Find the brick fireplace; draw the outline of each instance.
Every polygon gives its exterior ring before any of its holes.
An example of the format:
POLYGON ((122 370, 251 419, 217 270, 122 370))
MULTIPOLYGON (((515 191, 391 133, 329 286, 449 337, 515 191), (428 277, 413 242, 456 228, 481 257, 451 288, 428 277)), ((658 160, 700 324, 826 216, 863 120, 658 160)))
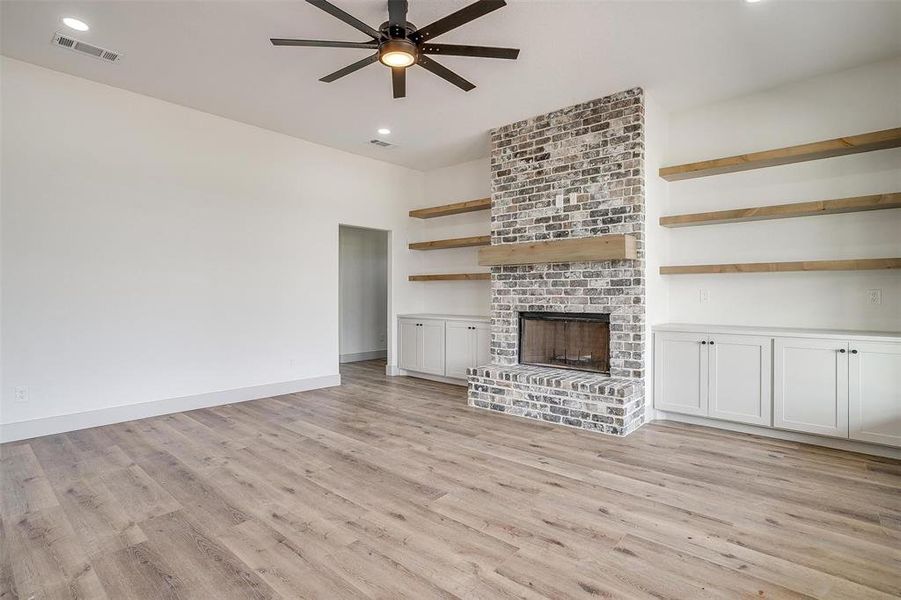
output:
POLYGON ((491 267, 491 364, 469 370, 469 405, 509 414, 623 436, 640 426, 644 421, 645 329, 644 228, 644 129, 642 89, 636 88, 498 128, 491 133, 492 206, 491 215, 492 245, 628 233, 637 240, 637 259, 491 267), (519 360, 522 316, 539 314, 590 316, 607 325, 606 370, 590 367, 600 349, 584 350, 590 339, 564 343, 580 345, 580 349, 554 350, 559 362, 519 360), (580 353, 580 357, 569 359, 568 354, 580 353))

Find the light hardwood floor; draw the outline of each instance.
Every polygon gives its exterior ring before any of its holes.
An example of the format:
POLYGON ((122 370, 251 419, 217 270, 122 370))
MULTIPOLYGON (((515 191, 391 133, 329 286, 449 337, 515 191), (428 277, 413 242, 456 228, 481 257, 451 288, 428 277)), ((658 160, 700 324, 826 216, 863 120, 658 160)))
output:
POLYGON ((800 598, 867 599, 901 595, 901 462, 674 423, 650 424, 622 440, 467 408, 464 388, 405 378, 385 378, 381 361, 342 365, 345 384, 341 387, 171 415, 2 445, 1 598, 215 599, 280 598, 800 598))

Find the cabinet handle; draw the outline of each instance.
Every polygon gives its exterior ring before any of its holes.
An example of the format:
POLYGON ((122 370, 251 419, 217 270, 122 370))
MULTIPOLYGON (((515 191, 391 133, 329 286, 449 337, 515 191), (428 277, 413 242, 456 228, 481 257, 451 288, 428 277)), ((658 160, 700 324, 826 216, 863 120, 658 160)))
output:
POLYGON ((858 350, 854 349, 852 349, 851 352, 851 354, 858 354, 858 350))
POLYGON ((707 344, 706 340, 703 340, 699 342, 703 345, 706 345, 707 344))
POLYGON ((839 349, 840 354, 841 353, 845 353, 846 351, 846 350, 842 348, 843 349, 839 349))
POLYGON ((710 346, 711 345, 714 345, 714 341, 710 340, 712 341, 709 341, 710 346))

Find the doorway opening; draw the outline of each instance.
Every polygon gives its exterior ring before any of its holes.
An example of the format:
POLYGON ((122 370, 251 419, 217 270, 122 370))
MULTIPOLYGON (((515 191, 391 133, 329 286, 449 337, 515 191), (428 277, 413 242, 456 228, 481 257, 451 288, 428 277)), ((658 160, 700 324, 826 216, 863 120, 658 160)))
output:
POLYGON ((344 225, 339 225, 339 361, 345 363, 387 358, 388 345, 388 266, 388 231, 344 225))

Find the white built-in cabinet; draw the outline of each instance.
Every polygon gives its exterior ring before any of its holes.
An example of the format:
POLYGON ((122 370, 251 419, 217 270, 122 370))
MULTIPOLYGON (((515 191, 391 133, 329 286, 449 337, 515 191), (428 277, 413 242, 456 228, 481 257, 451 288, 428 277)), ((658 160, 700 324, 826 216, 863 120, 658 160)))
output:
POLYGON ((672 325, 655 327, 654 348, 654 407, 663 411, 885 445, 901 446, 901 334, 882 334, 740 327, 672 325))
POLYGON ((490 335, 490 329, 488 323, 484 322, 462 321, 446 321, 445 376, 453 378, 465 379, 467 375, 467 369, 490 362, 488 354, 490 335))
POLYGON ((655 408, 691 415, 706 416, 708 404, 708 366, 706 346, 702 345, 703 333, 658 332, 655 339, 655 408))
POLYGON ((468 319, 454 316, 431 315, 425 318, 413 315, 398 318, 398 367, 410 372, 444 376, 453 379, 466 380, 468 368, 489 363, 490 328, 486 319, 472 318, 468 319))
POLYGON ((774 339, 774 426, 783 429, 844 438, 848 437, 848 391, 849 344, 847 340, 782 337, 774 339))
POLYGON ((901 446, 901 344, 877 342, 853 342, 849 354, 849 435, 851 439, 882 444, 901 446))
POLYGON ((435 319, 414 319, 400 318, 398 322, 399 335, 398 366, 403 369, 437 375, 444 375, 445 365, 445 321, 435 319))
POLYGON ((770 387, 770 338, 745 335, 725 335, 689 332, 660 332, 656 335, 655 350, 655 407, 664 410, 757 425, 770 425, 771 414, 770 387))

